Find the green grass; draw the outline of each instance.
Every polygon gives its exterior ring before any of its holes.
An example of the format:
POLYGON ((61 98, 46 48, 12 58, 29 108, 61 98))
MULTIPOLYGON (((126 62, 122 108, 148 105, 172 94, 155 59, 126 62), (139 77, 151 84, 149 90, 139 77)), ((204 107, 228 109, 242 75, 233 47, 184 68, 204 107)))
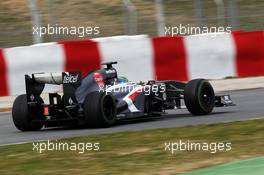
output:
POLYGON ((100 151, 92 151, 81 154, 75 151, 48 151, 41 153, 32 150, 33 147, 31 143, 16 145, 0 146, 0 174, 44 174, 80 174, 78 175, 87 174, 176 174, 194 169, 252 157, 260 155, 264 155, 264 120, 258 120, 228 123, 226 124, 218 124, 182 127, 180 128, 160 129, 132 132, 125 132, 110 134, 80 137, 58 140, 58 142, 72 142, 76 143, 83 142, 100 142, 100 151), (204 151, 179 151, 174 154, 164 150, 164 142, 177 142, 180 140, 184 141, 203 142, 232 142, 232 150, 227 152, 218 152, 214 154, 204 151))
POLYGON ((235 174, 244 175, 249 175, 247 174, 254 175, 263 175, 264 169, 264 157, 257 157, 255 158, 247 159, 233 162, 221 165, 196 170, 189 173, 183 174, 186 175, 228 175, 226 174, 233 175, 237 175, 235 174))

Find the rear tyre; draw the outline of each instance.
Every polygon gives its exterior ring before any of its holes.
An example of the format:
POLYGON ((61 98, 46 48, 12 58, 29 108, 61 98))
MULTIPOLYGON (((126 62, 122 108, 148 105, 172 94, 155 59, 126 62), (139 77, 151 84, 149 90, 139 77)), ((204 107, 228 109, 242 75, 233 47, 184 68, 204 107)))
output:
POLYGON ((92 92, 87 95, 84 102, 84 108, 85 122, 86 126, 91 127, 108 127, 114 125, 114 124, 116 120, 116 103, 114 98, 110 93, 98 92, 92 92))
POLYGON ((15 124, 16 128, 22 131, 33 131, 40 130, 43 126, 43 124, 41 123, 36 122, 32 122, 33 119, 42 119, 44 118, 43 113, 44 109, 41 105, 43 102, 42 98, 39 98, 38 101, 38 105, 37 105, 34 107, 28 108, 27 100, 27 96, 25 95, 19 95, 15 100, 13 104, 12 111, 12 116, 14 124, 15 124))
POLYGON ((214 91, 211 85, 207 80, 203 79, 194 79, 187 83, 184 90, 184 98, 185 104, 190 113, 194 115, 205 115, 211 113, 214 107, 215 103, 215 96, 214 91))

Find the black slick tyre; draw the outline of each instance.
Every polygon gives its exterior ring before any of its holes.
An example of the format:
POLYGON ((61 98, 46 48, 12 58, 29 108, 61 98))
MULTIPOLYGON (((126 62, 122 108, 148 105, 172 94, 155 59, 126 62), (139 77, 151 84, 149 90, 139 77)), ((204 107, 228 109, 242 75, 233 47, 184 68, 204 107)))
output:
POLYGON ((190 113, 194 115, 205 115, 211 113, 215 105, 215 96, 214 91, 211 85, 207 80, 203 79, 194 79, 187 83, 184 90, 184 98, 185 104, 190 113))
POLYGON ((84 108, 85 124, 86 126, 91 127, 99 128, 104 127, 109 127, 115 124, 116 118, 116 103, 114 98, 110 93, 100 92, 96 92, 98 91, 87 94, 87 95, 84 101, 83 108, 84 108))
POLYGON ((43 126, 43 124, 39 122, 32 122, 33 119, 42 119, 44 118, 43 113, 44 108, 40 104, 44 102, 43 101, 40 97, 38 100, 38 105, 29 109, 28 105, 27 104, 27 99, 26 95, 19 95, 15 100, 13 104, 12 111, 12 116, 14 124, 16 127, 18 129, 22 131, 33 131, 40 130, 43 126))

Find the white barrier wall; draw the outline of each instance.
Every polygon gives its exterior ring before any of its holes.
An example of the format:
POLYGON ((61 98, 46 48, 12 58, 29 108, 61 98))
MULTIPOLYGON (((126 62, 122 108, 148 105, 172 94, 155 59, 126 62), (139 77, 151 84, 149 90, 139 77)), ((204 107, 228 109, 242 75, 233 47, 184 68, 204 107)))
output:
MULTIPOLYGON (((256 32, 237 32, 230 34, 204 35, 181 37, 159 37, 151 38, 145 35, 135 36, 121 36, 95 39, 91 40, 67 41, 14 48, 0 49, 0 96, 14 95, 25 93, 24 82, 24 75, 33 73, 42 72, 81 71, 84 75, 91 70, 101 68, 100 63, 108 61, 118 61, 117 69, 120 75, 125 75, 131 80, 135 81, 155 79, 174 79, 183 81, 187 81, 194 78, 205 78, 216 79, 231 76, 235 76, 239 77, 264 75, 264 31, 258 31, 256 32)), ((49 90, 55 88, 49 86, 49 90)))

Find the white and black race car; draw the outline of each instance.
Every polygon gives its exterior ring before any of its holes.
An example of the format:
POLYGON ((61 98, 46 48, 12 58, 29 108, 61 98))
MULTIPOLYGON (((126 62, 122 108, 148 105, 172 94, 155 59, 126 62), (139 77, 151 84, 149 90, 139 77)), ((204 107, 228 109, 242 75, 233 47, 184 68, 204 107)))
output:
POLYGON ((165 110, 172 109, 181 109, 184 104, 192 115, 205 115, 211 113, 214 107, 228 106, 233 105, 229 95, 216 96, 212 87, 208 81, 204 79, 195 79, 185 83, 173 80, 157 81, 153 80, 146 82, 133 83, 128 81, 125 77, 118 77, 116 69, 112 65, 118 62, 109 62, 104 64, 106 67, 99 70, 93 71, 82 77, 81 72, 43 73, 37 73, 30 75, 25 75, 26 89, 26 94, 18 96, 14 102, 12 111, 12 115, 15 126, 22 131, 40 130, 43 126, 48 127, 71 125, 77 125, 91 127, 108 127, 114 125, 117 120, 138 117, 148 117, 165 114, 165 110), (46 105, 40 96, 46 84, 53 84, 62 85, 62 93, 49 93, 49 103, 46 105))

